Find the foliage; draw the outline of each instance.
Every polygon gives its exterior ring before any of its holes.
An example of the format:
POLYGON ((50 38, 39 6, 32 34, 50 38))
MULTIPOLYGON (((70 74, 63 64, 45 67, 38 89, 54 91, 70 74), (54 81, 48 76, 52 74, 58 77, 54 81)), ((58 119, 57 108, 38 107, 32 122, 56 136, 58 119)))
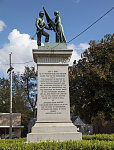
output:
POLYGON ((105 36, 102 40, 97 42, 95 41, 90 41, 90 47, 81 55, 82 59, 79 60, 78 63, 69 68, 70 85, 71 105, 71 110, 73 111, 88 123, 91 123, 93 117, 99 112, 103 112, 105 115, 105 119, 108 120, 112 120, 113 116, 113 109, 114 105, 113 96, 113 90, 114 84, 113 79, 113 60, 114 38, 114 34, 112 35, 111 36, 110 34, 105 36))
POLYGON ((4 112, 5 110, 6 113, 9 112, 9 108, 10 102, 9 104, 10 94, 10 84, 8 80, 9 79, 1 78, 0 79, 0 112, 4 112))
POLYGON ((26 136, 27 132, 28 132, 28 130, 27 126, 30 119, 32 115, 32 112, 30 108, 29 107, 29 103, 26 97, 26 93, 23 87, 23 84, 20 74, 17 74, 13 73, 13 112, 16 113, 21 113, 21 119, 22 117, 21 121, 22 119, 22 124, 24 127, 22 130, 22 136, 26 136))
POLYGON ((36 117, 35 112, 36 109, 35 109, 37 101, 37 74, 34 67, 28 68, 30 67, 25 67, 25 70, 23 75, 21 75, 21 77, 23 88, 26 94, 26 96, 25 96, 27 99, 29 103, 29 105, 33 113, 33 117, 36 117))
POLYGON ((96 134, 92 135, 83 135, 83 139, 86 140, 99 140, 102 141, 100 140, 109 141, 114 141, 114 134, 96 134))
MULTIPOLYGON (((29 150, 27 149, 32 150, 82 150, 80 149, 85 150, 112 150, 114 147, 114 142, 110 140, 111 141, 105 141, 104 142, 105 138, 103 138, 103 136, 99 139, 103 141, 95 140, 93 137, 92 139, 94 139, 94 140, 86 140, 77 141, 73 141, 69 140, 71 141, 57 142, 53 141, 53 142, 48 141, 44 142, 36 143, 25 143, 26 139, 24 138, 25 139, 8 140, 0 140, 0 150, 29 150)), ((91 139, 91 136, 90 134, 90 139, 91 139)), ((98 138, 98 134, 97 136, 96 140, 97 138, 98 138)), ((85 136, 88 137, 88 136, 89 135, 85 136)), ((95 134, 94 137, 96 136, 95 134)), ((108 136, 107 134, 106 136, 108 136)))
POLYGON ((110 121, 105 119, 105 116, 103 112, 98 112, 95 117, 92 118, 93 129, 95 134, 102 133, 100 134, 105 133, 112 133, 113 132, 114 124, 114 120, 112 120, 110 121))

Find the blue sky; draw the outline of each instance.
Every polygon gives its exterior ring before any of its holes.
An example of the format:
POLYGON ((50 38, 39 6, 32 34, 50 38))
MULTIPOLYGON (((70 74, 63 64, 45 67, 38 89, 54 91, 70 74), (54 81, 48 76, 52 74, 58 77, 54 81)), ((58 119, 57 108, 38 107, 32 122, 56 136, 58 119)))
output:
MULTIPOLYGON (((32 48, 36 48, 36 41, 29 40, 34 34, 36 30, 35 25, 35 21, 38 16, 39 11, 43 10, 42 7, 43 5, 52 19, 54 16, 54 11, 58 10, 60 13, 65 34, 67 41, 71 40, 74 37, 85 29, 91 24, 113 7, 114 7, 114 0, 0 0, 0 21, 2 21, 2 23, 0 22, 0 58, 0 75, 1 73, 3 77, 4 75, 4 68, 1 64, 8 63, 9 59, 9 54, 11 50, 14 53, 13 58, 14 62, 24 62, 28 61, 32 59, 33 58, 29 56, 27 57, 25 50, 24 52, 24 47, 23 47, 21 46, 25 44, 24 43, 22 43, 21 39, 26 39, 28 43, 28 46, 26 43, 25 45, 25 49, 29 48, 29 52, 30 52, 32 48), (23 51, 19 50, 22 47, 23 51), (20 58, 17 59, 17 54, 20 58), (20 47, 19 43, 21 43, 20 47), (9 50, 8 48, 9 45, 9 50), (15 46, 15 51, 14 49, 15 46)), ((90 40, 99 40, 109 33, 114 33, 114 9, 96 24, 93 26, 87 31, 76 39, 69 43, 69 47, 72 48, 71 47, 75 49, 75 53, 73 58, 74 60, 76 56, 78 60, 79 58, 80 53, 83 52, 84 48, 87 48, 87 46, 90 40)), ((52 31, 47 31, 50 35, 50 42, 55 42, 55 33, 52 31)), ((21 66, 19 70, 19 71, 22 70, 21 66)), ((42 42, 44 42, 44 38, 43 37, 42 42)))

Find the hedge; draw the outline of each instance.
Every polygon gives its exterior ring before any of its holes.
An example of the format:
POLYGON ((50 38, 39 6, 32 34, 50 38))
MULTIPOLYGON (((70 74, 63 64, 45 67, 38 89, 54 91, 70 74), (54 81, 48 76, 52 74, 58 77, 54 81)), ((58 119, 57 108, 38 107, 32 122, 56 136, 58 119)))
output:
POLYGON ((96 134, 92 135, 83 135, 83 139, 86 140, 101 140, 110 141, 114 141, 114 134, 96 134))
POLYGON ((71 141, 61 142, 57 142, 53 141, 53 142, 48 141, 39 143, 25 143, 25 139, 21 139, 17 140, 0 140, 0 150, 113 150, 114 148, 114 142, 112 141, 105 141, 101 140, 103 141, 95 140, 85 140, 77 141, 73 141, 69 140, 71 141))

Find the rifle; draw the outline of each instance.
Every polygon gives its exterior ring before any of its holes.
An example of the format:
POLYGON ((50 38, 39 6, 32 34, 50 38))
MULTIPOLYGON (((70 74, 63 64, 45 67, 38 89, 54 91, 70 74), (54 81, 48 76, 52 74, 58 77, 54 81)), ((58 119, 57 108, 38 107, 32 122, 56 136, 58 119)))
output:
MULTIPOLYGON (((50 23, 52 23, 52 21, 53 19, 55 19, 55 17, 54 18, 52 18, 52 20, 50 20, 51 21, 44 26, 42 29, 44 29, 45 27, 46 26, 49 25, 50 23)), ((35 37, 39 31, 36 31, 36 33, 32 37, 31 39, 34 40, 35 37)), ((54 24, 53 24, 53 27, 51 27, 49 26, 49 28, 52 28, 55 31, 55 29, 54 29, 54 24)), ((54 23, 54 22, 53 22, 54 23)))
POLYGON ((37 34, 37 32, 36 32, 31 39, 34 40, 34 39, 37 34))

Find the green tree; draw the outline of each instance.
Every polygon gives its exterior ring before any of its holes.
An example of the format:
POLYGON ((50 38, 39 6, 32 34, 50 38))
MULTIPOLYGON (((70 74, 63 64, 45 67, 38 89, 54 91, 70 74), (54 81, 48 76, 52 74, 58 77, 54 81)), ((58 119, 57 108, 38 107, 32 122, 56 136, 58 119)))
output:
POLYGON ((113 77, 113 64, 112 59, 114 47, 114 34, 112 35, 108 34, 100 41, 90 41, 90 46, 87 50, 86 49, 82 55, 82 59, 79 60, 77 64, 75 64, 69 69, 70 83, 71 106, 71 108, 72 112, 73 111, 88 123, 92 122, 91 121, 91 118, 97 114, 100 111, 104 112, 105 116, 105 119, 112 119, 113 109, 114 104, 113 99, 113 84, 114 86, 113 77))
POLYGON ((30 107, 33 113, 32 117, 33 116, 34 119, 36 116, 36 110, 37 96, 37 74, 34 67, 28 68, 30 67, 25 67, 25 70, 23 75, 21 75, 22 82, 23 88, 26 94, 26 96, 25 96, 29 103, 29 107, 30 107))
POLYGON ((10 84, 8 80, 9 79, 1 78, 0 79, 0 113, 7 112, 8 113, 9 112, 9 108, 10 102, 9 103, 10 95, 10 91, 9 93, 10 89, 10 84))
POLYGON ((29 105, 28 99, 26 97, 26 92, 23 87, 23 82, 20 74, 17 74, 13 73, 13 112, 17 113, 21 113, 22 119, 22 124, 24 127, 24 129, 22 131, 22 136, 26 136, 26 135, 28 132, 28 125, 30 118, 31 120, 32 115, 32 111, 29 105))

